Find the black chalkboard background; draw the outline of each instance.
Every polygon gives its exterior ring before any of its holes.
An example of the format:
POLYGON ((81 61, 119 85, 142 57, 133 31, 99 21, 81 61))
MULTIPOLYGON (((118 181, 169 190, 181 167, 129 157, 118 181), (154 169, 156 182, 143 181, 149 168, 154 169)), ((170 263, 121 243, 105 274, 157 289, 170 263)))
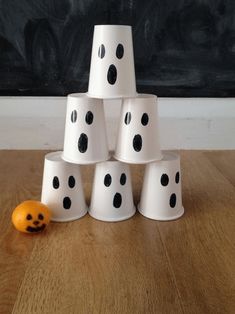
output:
POLYGON ((87 90, 93 30, 94 24, 127 24, 133 26, 133 32, 137 85, 138 91, 155 93, 159 96, 217 96, 222 97, 235 96, 235 0, 114 0, 110 1, 102 0, 0 0, 0 95, 66 95, 72 92, 79 92, 87 90))

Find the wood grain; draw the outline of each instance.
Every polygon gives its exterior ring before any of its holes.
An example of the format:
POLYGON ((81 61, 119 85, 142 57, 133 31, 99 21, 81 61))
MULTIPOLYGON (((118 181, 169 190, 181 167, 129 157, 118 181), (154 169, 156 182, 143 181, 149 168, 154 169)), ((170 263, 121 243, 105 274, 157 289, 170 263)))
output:
MULTIPOLYGON (((158 222, 147 219, 138 214, 131 219, 120 223, 105 223, 97 221, 88 216, 70 223, 53 223, 40 235, 26 235, 18 233, 12 226, 10 219, 13 208, 20 202, 26 199, 40 199, 44 151, 0 151, 0 313, 99 313, 234 313, 235 305, 235 191, 233 183, 235 179, 234 165, 235 161, 235 152, 182 152, 183 196, 185 215, 179 220, 172 222, 158 222)), ((132 166, 132 170, 134 197, 138 202, 144 167, 132 166)), ((89 202, 94 167, 83 166, 82 171, 86 197, 89 202)))
POLYGON ((235 169, 234 154, 230 151, 217 151, 212 153, 210 152, 205 152, 204 154, 223 176, 232 183, 235 188, 235 169))
POLYGON ((44 152, 24 152, 18 151, 12 152, 4 151, 0 151, 0 237, 0 313, 10 313, 12 309, 29 261, 31 253, 35 244, 36 237, 19 233, 14 230, 11 224, 11 214, 16 205, 22 201, 29 198, 34 199, 38 199, 40 194, 40 185, 42 169, 42 164, 44 152))
POLYGON ((184 218, 176 222, 170 222, 166 224, 159 224, 159 230, 168 255, 168 259, 173 271, 179 292, 183 307, 185 313, 234 313, 235 307, 235 207, 234 187, 229 182, 210 162, 203 153, 195 152, 192 155, 185 152, 182 156, 184 203, 186 210, 184 218))

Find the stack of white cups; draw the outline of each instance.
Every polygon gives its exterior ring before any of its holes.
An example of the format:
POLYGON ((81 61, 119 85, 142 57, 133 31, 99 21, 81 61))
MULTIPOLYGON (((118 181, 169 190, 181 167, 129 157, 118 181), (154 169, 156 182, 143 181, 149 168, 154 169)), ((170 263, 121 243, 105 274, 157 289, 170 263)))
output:
POLYGON ((52 221, 67 221, 80 218, 87 212, 81 180, 79 165, 90 164, 96 164, 89 214, 96 219, 111 222, 124 220, 132 217, 135 213, 129 164, 147 164, 144 179, 140 203, 138 207, 140 213, 149 218, 159 220, 171 220, 179 217, 184 213, 181 197, 181 177, 179 156, 173 153, 161 151, 159 137, 157 96, 148 94, 137 94, 136 89, 132 36, 131 26, 117 25, 97 25, 94 30, 88 92, 67 95, 67 109, 63 152, 52 153, 45 156, 45 161, 41 201, 52 209, 52 221), (111 159, 108 149, 103 103, 103 99, 115 99, 122 99, 121 114, 114 156, 115 160, 111 159))

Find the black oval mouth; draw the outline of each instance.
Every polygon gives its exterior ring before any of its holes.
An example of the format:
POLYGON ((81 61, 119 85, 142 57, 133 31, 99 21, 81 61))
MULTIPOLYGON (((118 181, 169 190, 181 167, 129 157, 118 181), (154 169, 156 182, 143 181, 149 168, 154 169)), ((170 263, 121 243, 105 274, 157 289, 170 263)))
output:
POLYGON ((86 134, 82 133, 79 138, 78 141, 78 149, 81 153, 85 153, 87 151, 88 145, 88 138, 86 134))
POLYGON ((113 201, 113 205, 115 208, 119 208, 121 206, 122 202, 122 197, 120 193, 116 193, 114 196, 113 201))
POLYGON ((170 207, 173 208, 177 205, 176 204, 177 198, 175 193, 171 194, 169 202, 170 203, 170 207))
POLYGON ((69 209, 70 209, 72 203, 70 198, 69 197, 65 197, 63 200, 63 205, 64 209, 68 210, 69 209))
POLYGON ((140 152, 142 148, 142 139, 141 135, 138 134, 134 136, 133 141, 133 147, 136 152, 140 152))
POLYGON ((110 65, 107 73, 107 79, 109 84, 114 85, 117 79, 117 70, 115 66, 116 65, 111 64, 113 65, 110 65))
POLYGON ((44 224, 40 225, 42 226, 34 227, 29 226, 26 228, 26 232, 27 231, 32 233, 39 232, 45 229, 46 225, 44 224))

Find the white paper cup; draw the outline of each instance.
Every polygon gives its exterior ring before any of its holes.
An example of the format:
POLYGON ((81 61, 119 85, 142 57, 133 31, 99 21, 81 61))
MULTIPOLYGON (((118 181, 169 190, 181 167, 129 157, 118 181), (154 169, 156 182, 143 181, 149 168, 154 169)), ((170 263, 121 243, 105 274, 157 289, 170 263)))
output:
POLYGON ((69 94, 67 100, 67 109, 64 142, 64 151, 62 157, 67 162, 79 164, 90 164, 106 160, 109 158, 108 145, 105 123, 103 101, 99 99, 92 98, 83 93, 69 94))
POLYGON ((122 106, 118 134, 116 144, 115 154, 114 155, 117 160, 129 163, 137 164, 148 163, 153 161, 162 159, 162 155, 160 147, 158 115, 157 98, 155 95, 147 94, 139 94, 137 97, 124 99, 122 106))
POLYGON ((113 222, 125 220, 133 216, 136 210, 133 202, 133 198, 131 180, 130 170, 128 165, 117 161, 106 161, 108 162, 103 162, 96 165, 90 208, 88 213, 94 218, 104 221, 113 222))
POLYGON ((80 172, 80 169, 78 165, 68 163, 62 160, 61 156, 62 152, 54 152, 48 154, 45 156, 42 189, 41 202, 48 206, 51 211, 52 215, 51 220, 54 221, 63 222, 75 220, 80 218, 87 213, 87 208, 84 197, 83 189, 80 172))
POLYGON ((141 194, 141 198, 140 203, 138 207, 139 212, 146 217, 151 219, 164 221, 177 219, 183 215, 184 211, 182 204, 181 185, 181 181, 180 158, 178 154, 170 152, 164 152, 163 154, 164 156, 162 160, 147 165, 144 176, 144 181, 141 194))
POLYGON ((117 98, 132 97, 136 95, 136 87, 134 63, 133 51, 132 32, 131 26, 121 25, 96 25, 94 29, 92 52, 90 70, 88 94, 93 97, 100 98, 117 98))

